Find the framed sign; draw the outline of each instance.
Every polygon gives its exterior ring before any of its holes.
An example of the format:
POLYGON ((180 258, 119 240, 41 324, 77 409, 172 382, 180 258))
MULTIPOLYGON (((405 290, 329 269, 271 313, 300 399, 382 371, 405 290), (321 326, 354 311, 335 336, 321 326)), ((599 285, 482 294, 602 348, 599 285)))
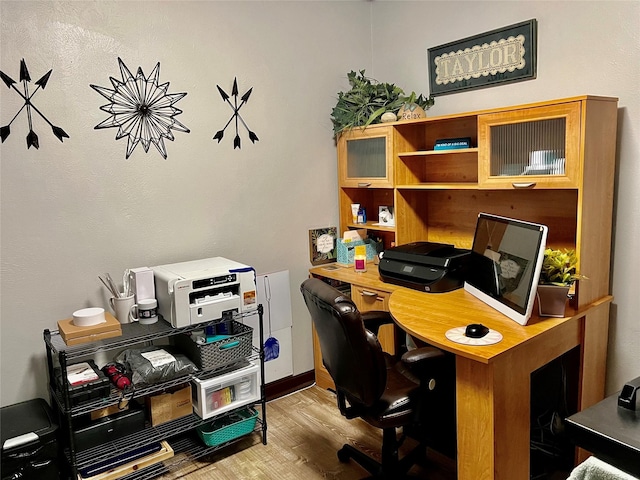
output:
POLYGON ((537 36, 537 21, 533 19, 432 48, 427 51, 430 88, 430 95, 435 96, 448 94, 463 90, 488 87, 504 83, 532 79, 536 78, 537 36))
POLYGON ((327 227, 325 228, 315 229, 309 230, 309 238, 310 258, 312 265, 318 265, 337 261, 336 239, 337 235, 337 227, 327 227))

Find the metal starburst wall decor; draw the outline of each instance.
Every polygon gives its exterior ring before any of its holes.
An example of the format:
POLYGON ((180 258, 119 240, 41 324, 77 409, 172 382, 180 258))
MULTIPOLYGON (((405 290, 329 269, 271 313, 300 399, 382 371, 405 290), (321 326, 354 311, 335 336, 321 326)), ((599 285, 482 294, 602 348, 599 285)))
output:
POLYGON ((100 109, 110 114, 109 118, 94 127, 95 129, 112 128, 117 127, 116 141, 128 136, 126 159, 128 159, 138 144, 142 142, 143 150, 147 153, 152 142, 165 160, 168 156, 163 139, 174 140, 172 130, 189 133, 189 129, 173 117, 183 112, 173 105, 184 97, 186 93, 167 94, 169 82, 159 85, 160 62, 158 62, 149 77, 145 77, 140 66, 135 77, 131 73, 122 60, 118 58, 122 81, 110 77, 114 90, 94 85, 89 86, 109 100, 109 104, 100 107, 100 109))
POLYGON ((33 92, 29 93, 29 87, 31 80, 25 60, 23 58, 20 63, 20 74, 19 81, 22 82, 22 92, 16 86, 16 81, 0 70, 0 77, 7 87, 16 91, 20 97, 24 100, 24 103, 8 124, 0 127, 0 138, 3 143, 9 136, 11 132, 10 126, 23 110, 26 110, 29 132, 26 138, 27 150, 32 146, 39 149, 39 139, 33 128, 33 123, 32 112, 36 112, 52 129, 53 134, 63 143, 63 138, 69 138, 68 134, 60 127, 52 124, 37 107, 33 104, 32 99, 39 89, 45 89, 52 71, 50 70, 38 80, 35 83, 37 86, 33 92))

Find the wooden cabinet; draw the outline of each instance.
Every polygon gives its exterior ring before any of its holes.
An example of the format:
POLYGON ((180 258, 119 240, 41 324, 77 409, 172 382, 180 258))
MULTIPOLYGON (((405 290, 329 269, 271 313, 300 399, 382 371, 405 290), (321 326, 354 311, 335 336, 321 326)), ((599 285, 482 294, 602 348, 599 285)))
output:
MULTIPOLYGON (((361 309, 385 307, 389 298, 394 313, 407 331, 456 353, 456 379, 458 431, 458 475, 462 478, 523 478, 529 474, 529 403, 532 373, 560 355, 579 356, 579 362, 568 361, 570 402, 580 411, 604 398, 610 297, 610 268, 618 108, 616 98, 584 96, 389 124, 351 132, 349 137, 384 130, 393 145, 387 161, 393 162, 393 185, 375 189, 384 192, 384 198, 371 194, 374 189, 339 185, 341 230, 355 227, 346 219, 351 214, 347 204, 357 198, 375 212, 379 202, 393 198, 396 225, 385 239, 385 247, 419 241, 449 243, 461 248, 471 248, 479 211, 548 225, 547 245, 553 248, 575 248, 579 259, 579 271, 589 279, 579 281, 577 301, 570 318, 560 319, 535 318, 524 327, 481 304, 482 315, 519 340, 511 344, 507 334, 497 346, 477 347, 468 355, 460 350, 464 346, 447 343, 446 330, 478 320, 477 299, 473 299, 473 312, 463 304, 470 299, 463 290, 449 293, 441 303, 439 294, 422 293, 382 282, 373 267, 359 276, 349 266, 326 271, 324 267, 312 268, 310 274, 349 284, 353 300, 361 309), (459 150, 435 150, 436 139, 471 138, 471 147, 459 150), (485 419, 506 418, 518 420, 511 424, 468 421, 476 418, 480 407, 485 419), (510 351, 482 361, 473 360, 474 355, 494 355, 493 347, 510 351), (477 459, 481 457, 489 460, 490 469, 477 459), (450 326, 439 321, 453 319, 450 326), (424 316, 431 311, 433 322, 424 316), (477 454, 480 443, 485 453, 477 454)), ((321 364, 320 346, 314 341, 316 365, 321 364)), ((323 386, 323 371, 316 369, 317 385, 323 386)), ((378 227, 366 225, 372 235, 380 235, 378 227)), ((340 148, 338 163, 344 162, 340 148)))
POLYGON ((378 225, 378 206, 394 207, 393 191, 394 179, 393 143, 394 139, 393 127, 380 125, 375 128, 355 129, 341 134, 338 140, 338 174, 340 190, 340 231, 365 227, 373 232, 372 235, 383 239, 387 243, 395 242, 395 227, 390 227, 378 225), (358 224, 354 221, 351 204, 358 204, 366 209, 367 219, 366 225, 358 224))
MULTIPOLYGON (((377 213, 379 205, 394 205, 396 226, 386 232, 368 223, 369 235, 383 238, 385 248, 417 241, 450 243, 462 248, 471 248, 478 212, 486 212, 546 224, 549 228, 548 245, 557 248, 576 248, 580 261, 580 271, 590 279, 580 284, 580 306, 593 301, 609 293, 609 280, 617 114, 617 98, 581 96, 571 98, 379 125, 353 130, 340 137, 339 144, 361 138, 384 137, 387 145, 387 164, 393 164, 393 187, 377 188, 345 187, 341 181, 339 193, 341 231, 362 226, 351 223, 350 204, 356 202, 367 206, 367 211, 377 213), (434 150, 437 139, 470 138, 471 148, 456 150, 434 150)), ((345 149, 338 147, 338 166, 343 169, 345 149)), ((377 217, 369 214, 370 223, 376 223, 377 217)))
MULTIPOLYGON (((549 227, 547 245, 554 248, 575 248, 578 255, 580 272, 589 278, 579 284, 578 306, 588 305, 609 294, 617 118, 617 99, 609 97, 579 96, 550 101, 370 126, 365 129, 355 129, 341 135, 338 144, 340 234, 347 229, 367 227, 370 236, 381 237, 385 248, 417 241, 449 243, 461 248, 471 248, 478 212, 485 212, 544 224, 549 227), (470 138, 471 147, 463 149, 435 150, 437 139, 470 138), (394 207, 395 227, 376 226, 378 208, 382 205, 394 207), (359 203, 366 207, 369 220, 365 226, 352 223, 351 203, 359 203), (350 150, 365 150, 361 142, 376 142, 376 154, 355 156, 350 150), (384 149, 385 162, 378 157, 384 149)), ((367 289, 374 288, 389 292, 390 285, 362 277, 348 282, 367 289)), ((602 343, 606 349, 606 324, 602 343)), ((604 366, 599 366, 597 374, 604 374, 604 366)))
POLYGON ((473 113, 453 116, 432 117, 418 122, 398 123, 395 128, 397 140, 395 187, 403 189, 454 189, 477 188, 478 176, 477 115, 473 113), (466 138, 470 140, 471 148, 443 150, 434 150, 436 140, 448 138, 466 138))
POLYGON ((578 101, 563 103, 483 115, 478 117, 479 142, 481 146, 479 158, 479 188, 578 188, 580 180, 580 155, 581 137, 580 133, 582 102, 578 101))
POLYGON ((358 285, 351 285, 351 298, 354 303, 361 312, 364 312, 377 310, 388 311, 388 299, 390 292, 378 290, 373 288, 365 287, 358 285))
POLYGON ((341 134, 338 140, 339 164, 338 170, 339 178, 340 187, 371 188, 393 188, 393 162, 392 153, 393 149, 392 140, 393 129, 382 126, 382 128, 368 129, 354 129, 341 134))
MULTIPOLYGON (((579 259, 579 271, 589 278, 579 284, 578 306, 587 305, 609 295, 613 198, 618 107, 616 98, 585 96, 376 125, 343 133, 338 140, 340 234, 347 229, 367 228, 369 235, 382 238, 385 248, 417 241, 449 243, 461 248, 471 248, 478 212, 485 212, 544 224, 550 228, 546 244, 554 248, 575 248, 579 259), (470 138, 470 149, 435 150, 436 140, 470 138), (376 226, 378 209, 382 205, 394 207, 395 225, 391 227, 376 226), (368 221, 364 226, 352 222, 351 203, 359 203, 367 209, 368 221), (366 154, 368 142, 376 145, 366 154), (387 157, 383 160, 379 157, 383 150, 387 157)), ((337 278, 355 285, 353 298, 363 306, 384 304, 382 295, 366 299, 359 289, 388 292, 392 286, 371 277, 352 278, 344 269, 337 278)), ((603 366, 598 366, 600 374, 604 375, 603 366)))
POLYGON ((320 344, 314 327, 312 335, 313 335, 314 366, 314 369, 316 385, 321 388, 335 390, 335 385, 329 373, 326 369, 323 363, 322 358, 320 344))
POLYGON ((378 210, 379 206, 383 206, 394 207, 394 190, 391 188, 359 188, 343 187, 339 189, 340 221, 340 232, 353 229, 365 228, 370 232, 370 236, 378 237, 382 239, 387 247, 393 242, 395 242, 395 236, 396 226, 391 227, 378 225, 378 210), (352 217, 351 204, 359 204, 365 208, 367 213, 367 221, 366 225, 358 224, 354 222, 352 217))
MULTIPOLYGON (((351 299, 360 311, 363 312, 378 310, 389 311, 388 301, 391 292, 358 285, 351 285, 351 299)), ((393 355, 396 350, 396 339, 394 325, 383 325, 378 332, 378 338, 383 350, 393 355)))

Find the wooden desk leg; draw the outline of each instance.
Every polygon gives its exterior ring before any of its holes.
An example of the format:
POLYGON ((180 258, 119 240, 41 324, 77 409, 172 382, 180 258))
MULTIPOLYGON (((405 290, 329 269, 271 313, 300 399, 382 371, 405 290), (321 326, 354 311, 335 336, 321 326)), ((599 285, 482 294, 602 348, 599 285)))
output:
MULTIPOLYGON (((593 405, 603 399, 605 395, 605 384, 610 306, 607 304, 588 314, 584 321, 584 331, 581 358, 579 410, 583 410, 593 405)), ((585 450, 577 448, 576 463, 580 463, 588 458, 591 454, 585 450)))
POLYGON ((459 480, 512 480, 529 478, 530 454, 529 450, 530 436, 530 373, 509 358, 487 365, 461 357, 456 357, 456 391, 458 446, 457 471, 459 480))
POLYGON ((581 364, 581 385, 580 410, 587 408, 603 399, 605 395, 605 383, 609 322, 609 303, 590 313, 584 320, 584 328, 581 364))

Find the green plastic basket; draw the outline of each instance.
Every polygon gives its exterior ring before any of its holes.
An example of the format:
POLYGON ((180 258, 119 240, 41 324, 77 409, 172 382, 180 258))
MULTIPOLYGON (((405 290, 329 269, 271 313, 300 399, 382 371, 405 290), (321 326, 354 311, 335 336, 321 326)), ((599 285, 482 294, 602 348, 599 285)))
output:
POLYGON ((220 445, 250 433, 254 430, 257 420, 258 414, 257 410, 250 408, 246 408, 221 419, 217 419, 212 422, 200 426, 197 430, 200 437, 207 446, 215 446, 220 445))

